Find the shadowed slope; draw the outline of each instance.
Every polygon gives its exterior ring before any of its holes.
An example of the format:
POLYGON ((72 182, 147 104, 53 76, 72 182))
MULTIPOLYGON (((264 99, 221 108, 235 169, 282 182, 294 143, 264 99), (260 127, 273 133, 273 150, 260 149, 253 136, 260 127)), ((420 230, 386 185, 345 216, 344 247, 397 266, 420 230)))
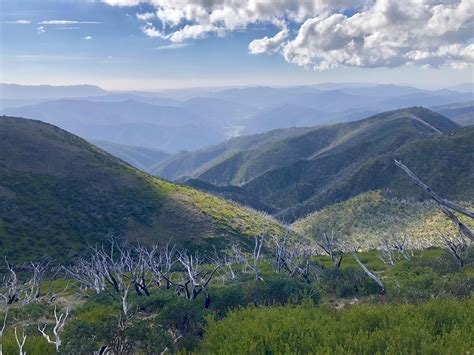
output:
POLYGON ((280 226, 252 211, 235 205, 217 197, 152 177, 137 170, 88 143, 84 140, 54 126, 37 121, 0 116, 0 247, 13 259, 33 258, 44 255, 65 258, 83 250, 89 244, 102 243, 110 237, 140 241, 144 243, 165 243, 170 240, 190 248, 227 245, 231 241, 245 242, 248 235, 271 232, 278 233, 282 230, 280 226))

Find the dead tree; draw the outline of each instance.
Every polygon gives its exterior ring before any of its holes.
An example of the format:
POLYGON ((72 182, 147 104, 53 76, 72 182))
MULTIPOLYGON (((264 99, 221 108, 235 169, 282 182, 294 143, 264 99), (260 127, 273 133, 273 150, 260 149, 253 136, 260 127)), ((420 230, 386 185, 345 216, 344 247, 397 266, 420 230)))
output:
POLYGON ((246 255, 240 248, 240 247, 235 244, 234 243, 231 247, 231 251, 230 252, 232 256, 233 259, 236 263, 237 264, 242 266, 242 272, 244 272, 245 273, 249 271, 247 269, 249 264, 248 259, 246 255))
POLYGON ((93 288, 98 293, 104 291, 109 293, 121 303, 121 310, 116 333, 113 342, 113 352, 122 354, 126 352, 129 345, 126 334, 126 330, 130 322, 134 315, 132 308, 129 302, 130 289, 134 284, 140 291, 142 273, 139 264, 134 258, 130 249, 119 246, 112 240, 109 251, 102 247, 101 249, 93 248, 91 258, 88 260, 83 259, 73 268, 67 270, 69 275, 73 276, 84 288, 93 288))
POLYGON ((14 330, 14 334, 17 345, 19 349, 19 355, 26 355, 26 352, 23 351, 24 346, 27 338, 27 336, 25 333, 25 328, 23 327, 21 336, 19 338, 17 331, 17 327, 15 327, 14 330))
POLYGON ((209 305, 210 301, 210 296, 207 287, 218 269, 221 267, 217 265, 211 270, 204 271, 204 260, 197 251, 194 255, 188 254, 186 250, 185 250, 178 253, 178 260, 184 269, 182 283, 177 285, 182 289, 189 300, 194 300, 202 291, 205 295, 205 301, 206 309, 209 305))
POLYGON ((305 281, 309 283, 311 282, 310 276, 311 266, 312 264, 310 259, 312 254, 310 246, 305 244, 299 243, 286 236, 282 237, 274 236, 272 238, 272 245, 271 249, 275 258, 273 268, 277 272, 286 272, 291 277, 300 277, 305 281))
POLYGON ((410 260, 413 256, 413 249, 410 249, 410 244, 409 239, 403 235, 397 236, 386 237, 382 239, 381 243, 378 248, 379 258, 386 264, 392 266, 396 264, 394 263, 402 257, 406 260, 410 260))
POLYGON ((236 279, 237 277, 235 266, 236 263, 231 252, 228 250, 220 254, 217 250, 213 245, 214 255, 211 260, 212 264, 217 265, 222 265, 221 271, 222 270, 224 271, 220 273, 223 285, 228 280, 232 281, 236 279))
POLYGON ((99 260, 97 253, 97 249, 92 255, 91 260, 79 259, 73 266, 69 267, 63 267, 67 275, 71 277, 79 283, 79 288, 82 290, 92 289, 98 294, 104 291, 106 287, 105 280, 100 270, 101 268, 99 260))
POLYGON ((61 333, 63 329, 69 314, 69 308, 66 308, 65 313, 61 313, 58 317, 56 305, 54 308, 54 312, 55 324, 53 328, 53 334, 54 340, 50 335, 45 332, 46 324, 41 327, 38 323, 38 330, 50 345, 51 344, 55 346, 57 352, 59 352, 59 349, 62 343, 61 338, 61 333))
POLYGON ((138 246, 134 248, 134 254, 132 257, 131 255, 126 259, 127 267, 130 271, 130 275, 135 291, 138 296, 147 295, 145 296, 150 296, 150 292, 149 288, 153 281, 152 273, 150 272, 151 268, 151 261, 154 257, 157 251, 157 247, 155 246, 150 249, 138 245, 138 246))
POLYGON ((3 314, 3 322, 0 328, 0 355, 3 355, 3 336, 5 332, 7 323, 8 315, 9 310, 8 297, 2 293, 0 293, 0 297, 2 298, 3 302, 3 310, 2 308, 3 314))
POLYGON ((45 263, 39 262, 38 263, 30 262, 29 268, 32 272, 32 276, 30 280, 26 282, 24 289, 23 296, 23 303, 28 304, 32 302, 39 302, 41 295, 41 284, 43 280, 44 276, 49 265, 49 263, 45 263))
POLYGON ((339 242, 336 237, 334 231, 331 231, 331 235, 325 232, 324 231, 322 240, 316 239, 316 243, 330 258, 335 267, 339 268, 342 262, 344 255, 340 249, 341 249, 339 242))
POLYGON ((459 232, 470 239, 472 242, 474 239, 474 233, 465 225, 461 222, 453 212, 455 211, 468 217, 474 219, 474 211, 469 210, 441 197, 436 193, 427 185, 420 180, 412 171, 399 160, 395 160, 395 164, 403 170, 414 182, 417 185, 427 193, 429 194, 432 199, 436 202, 439 207, 443 212, 456 226, 459 232))
POLYGON ((458 237, 454 236, 449 237, 442 235, 442 245, 449 254, 451 254, 461 267, 464 267, 465 261, 469 247, 469 243, 464 239, 462 233, 458 237))
POLYGON ((129 302, 130 289, 134 283, 136 272, 136 264, 133 259, 129 249, 118 246, 113 241, 109 252, 103 249, 97 251, 97 257, 99 261, 99 272, 109 285, 113 295, 119 299, 121 306, 121 313, 119 319, 117 331, 114 338, 113 348, 116 353, 122 354, 128 352, 129 343, 127 336, 126 331, 134 315, 135 315, 129 302))
POLYGON ((357 255, 357 254, 356 250, 355 250, 351 252, 351 254, 357 263, 368 277, 375 281, 380 288, 380 293, 385 295, 386 291, 384 284, 380 279, 379 277, 378 277, 367 268, 361 261, 357 255))
POLYGON ((6 257, 5 258, 6 266, 8 273, 8 274, 5 279, 4 284, 4 285, 7 290, 7 304, 12 304, 18 302, 20 298, 20 293, 21 293, 17 276, 15 269, 9 263, 6 257))
POLYGON ((174 265, 177 261, 176 254, 176 250, 175 246, 170 246, 169 242, 161 253, 156 252, 148 255, 148 263, 150 270, 152 274, 152 281, 158 288, 162 287, 163 281, 164 279, 166 284, 166 289, 169 289, 173 286, 170 282, 172 269, 174 265))
POLYGON ((264 243, 264 237, 262 236, 254 236, 254 248, 253 252, 251 256, 252 260, 252 264, 248 263, 248 261, 247 260, 247 265, 252 271, 255 277, 256 282, 257 281, 259 280, 263 281, 263 279, 260 274, 259 261, 260 263, 262 247, 264 243))
POLYGON ((223 276, 226 277, 226 275, 229 275, 228 279, 232 280, 234 280, 237 278, 236 273, 234 266, 236 263, 235 259, 233 258, 231 254, 225 252, 222 258, 222 263, 227 271, 227 274, 223 276))

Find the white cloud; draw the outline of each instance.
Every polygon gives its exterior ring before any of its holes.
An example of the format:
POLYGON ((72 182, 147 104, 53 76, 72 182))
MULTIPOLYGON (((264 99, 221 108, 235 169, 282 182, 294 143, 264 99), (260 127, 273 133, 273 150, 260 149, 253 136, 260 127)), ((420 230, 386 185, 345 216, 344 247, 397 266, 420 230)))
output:
POLYGON ((279 32, 273 37, 269 38, 270 37, 266 37, 259 39, 253 40, 249 45, 249 51, 251 54, 272 53, 277 52, 281 47, 284 42, 288 36, 289 30, 285 28, 279 32))
POLYGON ((14 21, 5 21, 1 23, 8 24, 29 24, 32 22, 29 20, 18 20, 14 21))
POLYGON ((40 26, 38 27, 37 28, 37 33, 40 34, 45 33, 46 31, 44 26, 40 26))
POLYGON ((146 25, 141 28, 144 33, 148 36, 154 38, 159 38, 166 39, 170 37, 168 36, 167 36, 163 33, 155 28, 151 22, 147 22, 146 25))
POLYGON ((38 23, 41 25, 62 25, 81 24, 98 24, 101 22, 91 21, 83 21, 63 20, 45 20, 47 21, 42 21, 38 23))
POLYGON ((249 52, 255 54, 279 52, 288 62, 301 66, 322 70, 340 65, 362 67, 393 67, 416 64, 427 67, 450 66, 459 69, 474 62, 472 43, 474 39, 474 0, 258 0, 101 0, 111 6, 135 6, 141 3, 146 3, 154 8, 154 12, 137 15, 143 21, 160 21, 160 30, 151 22, 141 28, 147 36, 166 39, 178 43, 215 34, 223 36, 232 31, 245 29, 252 25, 271 24, 279 29, 275 35, 252 40, 249 46, 249 52), (287 28, 296 29, 295 35, 287 28))
POLYGON ((190 43, 171 43, 171 44, 160 46, 156 48, 153 49, 155 50, 165 50, 174 49, 178 49, 190 46, 190 43))
POLYGON ((92 36, 88 35, 90 36, 85 36, 84 39, 87 40, 91 40, 92 38, 92 36))
POLYGON ((473 0, 463 0, 454 5, 443 5, 441 0, 436 6, 431 6, 426 2, 419 0, 396 1, 392 0, 377 0, 373 6, 351 17, 340 14, 326 14, 306 20, 300 28, 295 38, 287 43, 281 51, 288 62, 303 66, 325 69, 341 64, 349 66, 368 67, 393 67, 410 64, 429 65, 434 68, 445 64, 460 68, 460 63, 474 62, 469 58, 468 41, 473 39, 474 5, 473 0))
POLYGON ((147 12, 145 13, 137 13, 136 15, 137 19, 144 21, 147 21, 152 19, 156 17, 157 16, 153 13, 151 12, 147 12))

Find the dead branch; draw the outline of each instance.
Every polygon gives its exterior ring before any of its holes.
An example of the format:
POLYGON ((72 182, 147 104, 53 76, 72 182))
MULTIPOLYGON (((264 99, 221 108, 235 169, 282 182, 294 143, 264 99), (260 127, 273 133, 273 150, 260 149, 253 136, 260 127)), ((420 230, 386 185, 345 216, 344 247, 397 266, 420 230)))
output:
POLYGON ((367 268, 361 261, 357 255, 356 251, 352 251, 351 254, 357 263, 362 269, 366 274, 368 276, 377 283, 381 290, 381 294, 385 294, 386 292, 385 286, 384 285, 380 279, 373 273, 367 269, 367 268))
POLYGON ((431 196, 432 199, 437 203, 439 207, 443 212, 456 226, 459 232, 463 234, 472 240, 474 240, 474 233, 466 226, 461 222, 451 210, 456 211, 471 218, 474 218, 474 212, 460 206, 452 202, 442 198, 432 190, 429 186, 425 184, 407 167, 400 161, 395 159, 395 164, 405 171, 408 176, 420 187, 431 196))
POLYGON ((405 171, 408 176, 420 187, 427 193, 431 196, 432 199, 436 201, 440 205, 441 205, 458 212, 471 218, 474 218, 474 212, 460 206, 448 200, 441 197, 435 192, 427 185, 420 180, 412 171, 399 160, 395 159, 395 164, 405 171))

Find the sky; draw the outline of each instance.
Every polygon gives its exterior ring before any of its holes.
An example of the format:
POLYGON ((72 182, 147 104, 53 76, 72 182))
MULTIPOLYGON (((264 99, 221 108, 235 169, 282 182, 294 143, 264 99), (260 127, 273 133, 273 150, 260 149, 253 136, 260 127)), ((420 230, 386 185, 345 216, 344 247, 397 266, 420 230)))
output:
POLYGON ((0 0, 0 30, 1 44, 0 81, 8 83, 65 85, 74 84, 94 84, 110 90, 156 90, 185 87, 265 85, 281 86, 314 84, 328 82, 361 82, 405 84, 429 88, 444 87, 474 81, 474 1, 469 0, 170 0, 0 0))

